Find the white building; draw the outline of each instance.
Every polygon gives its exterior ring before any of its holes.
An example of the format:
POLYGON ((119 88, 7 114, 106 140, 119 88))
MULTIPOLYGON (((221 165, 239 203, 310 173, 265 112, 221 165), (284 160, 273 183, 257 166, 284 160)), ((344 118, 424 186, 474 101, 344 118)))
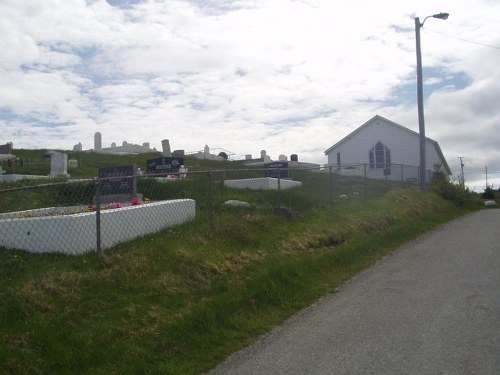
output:
MULTIPOLYGON (((377 115, 371 119, 344 138, 326 150, 325 154, 328 158, 328 166, 343 174, 366 175, 370 178, 387 178, 394 180, 418 182, 420 158, 419 133, 377 115)), ((426 158, 427 182, 431 177, 435 165, 439 165, 445 174, 451 175, 451 171, 437 142, 427 137, 425 146, 426 152, 426 158)))

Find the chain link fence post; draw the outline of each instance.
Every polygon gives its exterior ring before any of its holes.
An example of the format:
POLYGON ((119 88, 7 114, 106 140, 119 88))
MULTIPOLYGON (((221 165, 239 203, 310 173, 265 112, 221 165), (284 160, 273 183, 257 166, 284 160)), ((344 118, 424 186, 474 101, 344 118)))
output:
POLYGON ((329 189, 330 203, 332 206, 334 202, 333 193, 334 195, 333 188, 333 166, 329 166, 329 172, 330 176, 329 181, 329 189))
POLYGON ((277 202, 277 206, 279 212, 281 209, 281 171, 279 167, 278 170, 278 187, 277 202))
POLYGON ((365 162, 364 167, 364 198, 367 199, 367 185, 368 181, 367 180, 367 166, 365 162))
POLYGON ((213 195, 212 176, 212 172, 210 169, 207 174, 208 180, 208 201, 209 221, 209 226, 211 231, 213 231, 214 227, 214 216, 213 199, 213 195))
POLYGON ((95 178, 95 200, 96 208, 95 206, 96 218, 96 249, 98 260, 101 261, 102 259, 101 236, 101 210, 100 187, 100 183, 101 183, 99 178, 95 178))

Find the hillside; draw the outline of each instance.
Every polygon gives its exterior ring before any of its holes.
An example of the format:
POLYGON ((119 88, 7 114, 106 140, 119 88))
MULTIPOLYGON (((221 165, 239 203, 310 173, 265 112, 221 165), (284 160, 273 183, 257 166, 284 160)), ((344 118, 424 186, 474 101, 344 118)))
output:
MULTIPOLYGON (((104 262, 98 262, 95 253, 76 256, 49 254, 34 254, 4 249, 0 252, 0 373, 88 373, 96 374, 127 373, 200 374, 211 368, 233 351, 251 342, 258 336, 326 293, 332 292, 342 283, 403 243, 444 222, 475 209, 474 205, 458 206, 432 192, 400 188, 380 182, 370 183, 370 194, 353 194, 353 190, 363 189, 363 181, 301 171, 294 174, 294 178, 303 182, 303 187, 285 192, 255 192, 216 188, 212 202, 215 218, 211 226, 207 224, 206 181, 194 178, 179 185, 179 194, 193 194, 200 203, 194 221, 119 245, 105 252, 104 262), (221 203, 228 199, 244 199, 252 204, 250 208, 223 209, 221 203), (277 199, 289 208, 291 215, 277 216, 274 209, 277 199), (336 196, 332 205, 332 190, 336 196)), ((95 168, 104 164, 103 159, 82 155, 81 161, 90 176, 95 168)), ((28 199, 25 191, 10 203, 19 207, 25 201, 51 197, 37 193, 28 199)), ((139 163, 139 158, 106 159, 105 163, 139 163)), ((220 170, 225 163, 219 163, 213 167, 220 170)), ((9 196, 0 192, 0 199, 9 196)))

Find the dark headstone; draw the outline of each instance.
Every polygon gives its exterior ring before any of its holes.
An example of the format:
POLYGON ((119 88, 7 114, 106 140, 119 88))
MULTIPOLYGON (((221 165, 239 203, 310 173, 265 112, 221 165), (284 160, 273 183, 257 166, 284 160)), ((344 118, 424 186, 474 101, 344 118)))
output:
POLYGON ((184 165, 184 158, 178 157, 164 157, 159 158, 147 160, 147 174, 161 174, 165 175, 169 174, 178 173, 181 165, 184 165))
POLYGON ((266 172, 265 170, 265 175, 266 177, 277 178, 289 178, 288 162, 273 162, 271 163, 265 164, 266 172))
POLYGON ((100 188, 100 192, 101 196, 123 196, 124 199, 129 199, 129 197, 133 197, 136 193, 135 167, 133 165, 129 166, 112 167, 104 168, 99 168, 100 188))

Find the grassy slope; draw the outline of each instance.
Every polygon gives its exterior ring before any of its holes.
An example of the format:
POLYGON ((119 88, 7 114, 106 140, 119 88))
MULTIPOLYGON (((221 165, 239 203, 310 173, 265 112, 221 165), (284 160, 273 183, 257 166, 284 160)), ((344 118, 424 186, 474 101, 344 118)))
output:
MULTIPOLYGON (((199 373, 210 368, 232 351, 246 344, 302 307, 307 305, 403 242, 442 222, 465 212, 432 194, 415 191, 394 191, 380 198, 387 187, 382 182, 370 185, 368 202, 359 198, 329 206, 331 181, 327 175, 303 172, 293 176, 304 182, 304 188, 280 194, 281 203, 292 205, 297 214, 291 219, 275 217, 269 207, 277 197, 275 192, 250 193, 218 187, 214 190, 216 205, 227 199, 243 199, 266 209, 218 211, 215 231, 208 231, 203 201, 206 197, 206 179, 178 185, 179 194, 198 200, 197 221, 119 246, 108 253, 106 266, 98 264, 94 255, 71 257, 56 255, 37 255, 8 251, 0 253, 0 372, 11 373, 199 373)), ((69 171, 73 177, 89 178, 96 175, 98 167, 135 164, 144 167, 146 160, 159 154, 119 156, 69 152, 69 157, 79 160, 79 168, 69 171)), ((55 197, 44 190, 25 191, 0 196, 3 211, 60 203, 75 204, 79 202, 61 202, 63 190, 55 197)), ((235 163, 215 163, 186 158, 190 170, 243 168, 235 163)), ((336 196, 364 188, 355 180, 346 185, 337 180, 333 185, 336 196)), ((16 155, 32 159, 43 158, 44 150, 16 150, 16 155)), ((91 191, 70 190, 64 196, 72 197, 92 195, 91 191)), ((155 199, 156 189, 146 193, 155 199)))
POLYGON ((108 252, 106 266, 97 264, 94 254, 83 256, 39 255, 8 251, 0 251, 0 373, 68 373, 117 374, 130 373, 197 374, 209 369, 231 352, 249 343, 259 335, 326 293, 331 292, 341 283, 399 245, 443 222, 466 212, 434 194, 411 190, 391 192, 379 198, 346 202, 309 211, 292 219, 280 218, 258 210, 239 210, 223 212, 215 232, 208 232, 205 224, 197 221, 119 246, 108 252))

